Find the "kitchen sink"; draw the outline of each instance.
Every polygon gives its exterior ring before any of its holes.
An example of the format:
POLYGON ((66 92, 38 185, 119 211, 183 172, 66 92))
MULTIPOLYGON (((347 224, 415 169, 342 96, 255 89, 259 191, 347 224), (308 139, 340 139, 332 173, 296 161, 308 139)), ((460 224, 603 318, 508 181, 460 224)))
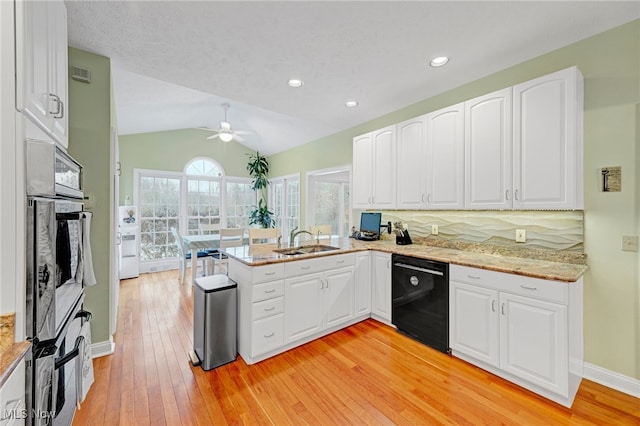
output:
POLYGON ((319 253, 329 251, 338 250, 341 248, 325 245, 307 245, 309 246, 304 246, 272 250, 275 252, 284 255, 295 255, 308 254, 319 253))

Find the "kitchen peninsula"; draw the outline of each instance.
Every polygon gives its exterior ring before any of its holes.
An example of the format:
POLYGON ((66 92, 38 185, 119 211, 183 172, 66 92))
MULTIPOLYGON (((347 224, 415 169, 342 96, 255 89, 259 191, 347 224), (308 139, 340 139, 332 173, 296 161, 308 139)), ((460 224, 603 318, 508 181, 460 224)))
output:
POLYGON ((450 346, 454 355, 566 406, 571 406, 582 377, 582 276, 587 271, 582 254, 545 250, 514 250, 472 243, 457 245, 431 237, 416 240, 417 244, 401 246, 389 240, 367 242, 350 239, 325 240, 327 245, 336 249, 321 252, 290 255, 269 250, 254 250, 249 246, 224 249, 229 256, 229 277, 238 283, 238 350, 248 365, 258 362, 370 317, 391 325, 391 255, 397 254, 450 263, 449 322, 450 346), (536 258, 525 257, 532 253, 536 258))

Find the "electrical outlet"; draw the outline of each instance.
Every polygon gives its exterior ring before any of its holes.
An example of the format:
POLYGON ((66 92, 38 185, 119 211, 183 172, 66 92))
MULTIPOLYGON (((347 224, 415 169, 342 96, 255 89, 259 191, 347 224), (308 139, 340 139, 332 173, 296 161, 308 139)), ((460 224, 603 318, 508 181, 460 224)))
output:
POLYGON ((439 231, 439 226, 437 224, 433 224, 432 226, 431 224, 431 234, 434 235, 438 235, 439 231))
POLYGON ((523 243, 526 242, 526 230, 522 229, 517 229, 516 232, 515 242, 519 242, 523 243))
POLYGON ((622 250, 625 251, 637 252, 638 250, 638 236, 623 236, 622 239, 622 250))

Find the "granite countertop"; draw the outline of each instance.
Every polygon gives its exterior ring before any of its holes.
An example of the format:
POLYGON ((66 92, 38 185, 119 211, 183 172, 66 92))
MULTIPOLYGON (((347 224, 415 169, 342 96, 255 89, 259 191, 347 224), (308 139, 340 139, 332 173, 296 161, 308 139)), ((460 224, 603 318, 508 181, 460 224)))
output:
POLYGON ((527 249, 514 249, 486 246, 479 244, 457 244, 453 247, 437 239, 416 241, 410 245, 396 245, 394 240, 389 239, 369 242, 345 238, 320 239, 320 244, 338 247, 338 250, 310 254, 288 255, 279 254, 269 249, 256 249, 255 247, 245 246, 223 249, 230 257, 250 266, 257 266, 352 252, 371 250, 411 256, 460 265, 519 275, 570 283, 575 282, 587 271, 584 255, 580 253, 568 254, 560 251, 527 249))

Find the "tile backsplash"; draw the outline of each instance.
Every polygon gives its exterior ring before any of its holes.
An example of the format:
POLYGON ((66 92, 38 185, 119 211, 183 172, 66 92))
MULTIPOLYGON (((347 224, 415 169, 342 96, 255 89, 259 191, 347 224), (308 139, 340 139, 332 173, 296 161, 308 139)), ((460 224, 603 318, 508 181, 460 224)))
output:
POLYGON ((423 237, 431 236, 431 225, 438 225, 438 237, 447 240, 489 244, 497 246, 559 250, 584 252, 584 211, 459 211, 382 211, 382 223, 399 221, 408 225, 410 236, 423 237), (515 243, 516 229, 526 229, 526 243, 515 243))

